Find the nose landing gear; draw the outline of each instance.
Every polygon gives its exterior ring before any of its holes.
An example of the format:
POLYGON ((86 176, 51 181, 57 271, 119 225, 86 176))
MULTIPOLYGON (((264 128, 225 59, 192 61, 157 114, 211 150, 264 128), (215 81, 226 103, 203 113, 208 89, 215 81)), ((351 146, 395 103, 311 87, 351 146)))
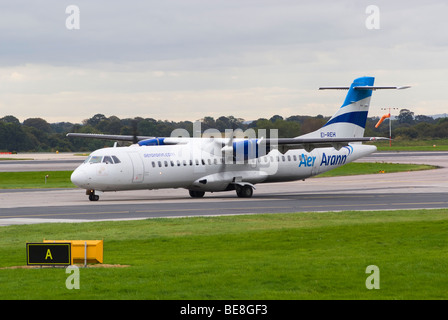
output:
POLYGON ((86 195, 87 195, 89 196, 89 200, 92 201, 98 201, 100 196, 95 194, 95 190, 86 190, 86 195))

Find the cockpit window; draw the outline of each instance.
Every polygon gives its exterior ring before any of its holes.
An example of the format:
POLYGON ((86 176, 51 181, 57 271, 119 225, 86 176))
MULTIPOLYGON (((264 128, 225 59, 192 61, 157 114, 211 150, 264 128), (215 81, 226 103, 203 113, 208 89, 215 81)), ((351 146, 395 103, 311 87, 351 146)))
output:
POLYGON ((84 161, 85 165, 87 163, 94 164, 96 163, 117 164, 122 162, 115 156, 111 156, 105 155, 107 156, 90 156, 84 161))
POLYGON ((121 163, 121 162, 116 156, 112 156, 113 160, 114 160, 115 164, 121 163))
POLYGON ((100 163, 103 157, 101 156, 92 156, 89 161, 89 163, 100 163))
POLYGON ((109 156, 104 156, 102 162, 108 164, 113 164, 112 158, 109 156))

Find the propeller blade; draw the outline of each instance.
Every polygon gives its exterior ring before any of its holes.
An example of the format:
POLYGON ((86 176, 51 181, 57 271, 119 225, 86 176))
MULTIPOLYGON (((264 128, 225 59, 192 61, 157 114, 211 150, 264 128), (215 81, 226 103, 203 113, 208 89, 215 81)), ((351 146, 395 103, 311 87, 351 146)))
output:
POLYGON ((132 121, 133 133, 133 144, 139 143, 138 142, 138 141, 137 134, 138 136, 137 129, 137 121, 135 120, 132 121))

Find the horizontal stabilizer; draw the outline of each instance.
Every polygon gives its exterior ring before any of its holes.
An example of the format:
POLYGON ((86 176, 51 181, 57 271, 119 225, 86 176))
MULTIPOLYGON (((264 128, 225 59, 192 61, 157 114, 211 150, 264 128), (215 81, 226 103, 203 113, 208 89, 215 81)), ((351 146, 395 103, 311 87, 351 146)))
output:
POLYGON ((400 90, 410 88, 410 86, 355 86, 354 89, 357 90, 372 90, 389 89, 393 89, 400 90))
MULTIPOLYGON (((410 86, 354 86, 353 89, 358 90, 372 90, 391 89, 401 90, 406 89, 412 87, 410 86)), ((319 90, 348 90, 351 88, 349 87, 320 87, 319 90)))

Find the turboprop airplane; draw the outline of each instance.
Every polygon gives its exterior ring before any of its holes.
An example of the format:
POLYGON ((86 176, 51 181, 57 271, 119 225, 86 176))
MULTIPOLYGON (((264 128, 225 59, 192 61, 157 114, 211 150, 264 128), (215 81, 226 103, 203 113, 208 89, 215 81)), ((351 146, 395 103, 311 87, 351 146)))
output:
POLYGON ((361 77, 354 80, 350 87, 321 87, 320 90, 328 89, 349 90, 342 105, 323 127, 313 132, 294 138, 256 137, 245 132, 242 137, 236 136, 232 130, 223 137, 219 132, 196 138, 173 135, 165 138, 155 137, 70 133, 66 136, 84 137, 134 142, 129 146, 105 148, 92 152, 71 176, 71 180, 76 186, 85 189, 90 201, 97 201, 101 192, 144 189, 183 188, 189 190, 190 197, 197 198, 203 197, 206 192, 235 191, 238 197, 251 197, 256 184, 302 180, 344 165, 376 151, 376 146, 361 143, 388 138, 364 137, 365 128, 372 91, 380 89, 405 89, 409 87, 384 87, 374 86, 374 77, 361 77))

